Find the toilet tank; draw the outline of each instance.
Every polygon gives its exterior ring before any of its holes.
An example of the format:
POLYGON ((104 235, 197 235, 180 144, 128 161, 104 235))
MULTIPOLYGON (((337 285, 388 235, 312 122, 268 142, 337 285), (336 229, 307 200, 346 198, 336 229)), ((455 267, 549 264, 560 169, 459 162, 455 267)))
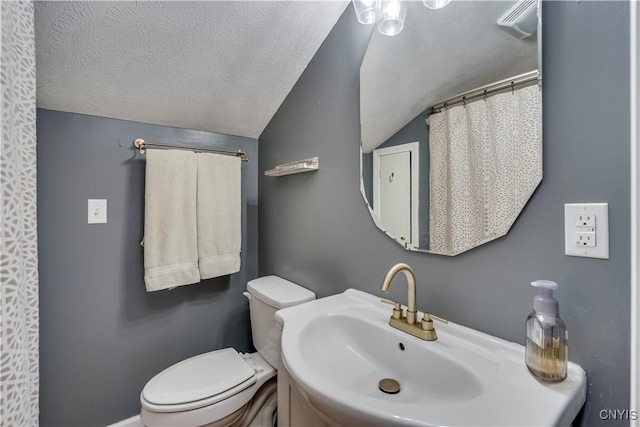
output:
POLYGON ((316 298, 314 293, 296 284, 276 276, 272 275, 255 279, 248 282, 247 289, 250 295, 249 299, 251 324, 253 344, 262 357, 274 368, 278 366, 281 329, 275 322, 275 312, 280 309, 310 301, 316 298))

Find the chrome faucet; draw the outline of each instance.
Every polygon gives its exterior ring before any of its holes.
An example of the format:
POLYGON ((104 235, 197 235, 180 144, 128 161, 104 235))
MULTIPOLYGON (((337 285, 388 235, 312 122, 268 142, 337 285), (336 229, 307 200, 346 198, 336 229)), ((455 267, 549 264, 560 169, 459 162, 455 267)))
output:
MULTIPOLYGON (((436 331, 433 325, 433 321, 430 314, 425 312, 422 320, 418 324, 417 319, 416 294, 416 285, 415 274, 411 267, 404 263, 398 263, 389 270, 386 274, 381 285, 381 290, 385 293, 389 291, 392 282, 396 275, 403 271, 407 279, 408 287, 408 295, 407 314, 404 316, 400 303, 394 303, 393 313, 389 321, 389 325, 395 328, 424 340, 432 341, 437 339, 436 331)), ((446 320, 433 316, 438 320, 448 324, 446 320)))

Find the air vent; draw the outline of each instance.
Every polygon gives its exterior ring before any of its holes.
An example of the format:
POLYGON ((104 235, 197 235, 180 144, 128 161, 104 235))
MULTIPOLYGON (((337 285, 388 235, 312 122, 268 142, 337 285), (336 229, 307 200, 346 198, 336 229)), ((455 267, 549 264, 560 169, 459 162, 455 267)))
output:
POLYGON ((517 3, 511 8, 497 21, 497 25, 502 29, 506 31, 515 37, 523 39, 532 35, 537 31, 537 0, 524 0, 517 3))

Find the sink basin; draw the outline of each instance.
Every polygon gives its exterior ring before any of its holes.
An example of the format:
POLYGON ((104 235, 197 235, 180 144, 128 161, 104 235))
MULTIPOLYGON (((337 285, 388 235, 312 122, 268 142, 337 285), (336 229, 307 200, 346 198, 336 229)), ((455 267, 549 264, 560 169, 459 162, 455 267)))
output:
POLYGON ((388 326, 391 307, 377 297, 360 291, 349 289, 343 293, 278 311, 275 319, 282 327, 282 357, 286 370, 317 413, 330 424, 348 426, 360 425, 375 426, 403 425, 412 426, 481 426, 569 425, 584 403, 586 395, 586 379, 584 371, 577 364, 569 363, 567 379, 561 383, 551 384, 539 382, 529 372, 524 362, 524 347, 459 325, 435 323, 439 340, 426 342, 388 326), (379 380, 390 377, 399 383, 400 391, 395 394, 384 393, 379 387, 379 380))

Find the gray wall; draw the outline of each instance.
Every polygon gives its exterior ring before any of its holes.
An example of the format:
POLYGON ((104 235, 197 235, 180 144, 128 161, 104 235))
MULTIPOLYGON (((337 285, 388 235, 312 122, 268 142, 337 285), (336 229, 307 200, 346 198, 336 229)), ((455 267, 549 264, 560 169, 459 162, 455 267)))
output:
MULTIPOLYGON (((277 274, 315 291, 320 297, 341 292, 351 287, 381 295, 378 285, 389 267, 398 262, 407 262, 415 269, 419 283, 418 306, 458 323, 523 344, 525 316, 530 312, 534 290, 528 285, 534 278, 558 280, 561 314, 568 326, 570 344, 569 359, 582 365, 588 376, 588 398, 580 425, 617 424, 599 419, 600 409, 624 409, 629 407, 629 283, 630 277, 629 242, 629 10, 628 2, 545 2, 543 7, 544 121, 544 180, 507 236, 453 258, 407 252, 375 228, 359 193, 359 68, 371 28, 357 24, 351 6, 344 14, 260 138, 260 171, 278 164, 312 156, 320 156, 319 172, 274 178, 259 177, 260 274, 277 274), (564 256, 563 209, 564 202, 608 202, 610 219, 610 260, 602 260, 564 256)), ((406 301, 406 286, 400 278, 391 291, 391 298, 406 301)))
POLYGON ((232 346, 241 351, 251 350, 248 304, 242 293, 248 280, 257 277, 257 167, 257 141, 253 139, 46 110, 37 110, 38 163, 38 219, 40 290, 40 426, 81 426, 106 425, 139 413, 139 392, 152 376, 175 362, 206 351, 232 346), (171 142, 202 146, 245 149, 252 161, 242 164, 242 267, 239 273, 168 291, 146 293, 143 281, 142 253, 144 182, 144 158, 130 145, 137 136, 150 141, 171 142), (108 224, 87 225, 87 198, 108 198, 108 224))

